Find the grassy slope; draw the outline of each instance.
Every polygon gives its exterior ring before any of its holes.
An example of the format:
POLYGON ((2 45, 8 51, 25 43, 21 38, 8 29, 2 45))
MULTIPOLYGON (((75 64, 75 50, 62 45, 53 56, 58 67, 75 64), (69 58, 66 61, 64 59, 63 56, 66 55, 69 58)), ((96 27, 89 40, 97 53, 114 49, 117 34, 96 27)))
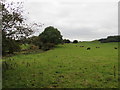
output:
POLYGON ((35 54, 23 55, 19 55, 9 58, 3 59, 12 64, 9 67, 10 69, 6 71, 3 71, 3 88, 6 87, 14 87, 18 88, 23 87, 30 88, 34 87, 38 88, 42 87, 45 88, 56 88, 54 87, 63 88, 74 88, 99 87, 110 87, 117 87, 118 83, 117 79, 118 75, 118 50, 115 50, 114 47, 117 47, 118 43, 106 43, 100 44, 102 43, 92 42, 88 43, 86 42, 85 42, 77 44, 79 46, 77 47, 76 48, 76 44, 70 44, 60 45, 58 46, 54 49, 43 53, 35 54), (86 50, 87 47, 91 47, 91 50, 86 50), (86 47, 79 47, 80 45, 84 45, 86 47), (96 46, 100 46, 100 48, 95 48, 96 46), (114 76, 114 70, 115 71, 115 75, 117 76, 114 76), (115 69, 114 67, 115 64, 115 69))

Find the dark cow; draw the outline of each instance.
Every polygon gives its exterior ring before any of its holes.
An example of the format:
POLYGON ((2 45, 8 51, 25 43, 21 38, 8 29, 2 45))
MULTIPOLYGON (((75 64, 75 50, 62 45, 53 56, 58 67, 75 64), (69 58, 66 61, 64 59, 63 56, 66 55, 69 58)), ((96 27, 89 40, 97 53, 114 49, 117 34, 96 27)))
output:
POLYGON ((83 47, 85 46, 81 46, 79 47, 83 47))
POLYGON ((88 47, 87 50, 90 50, 92 48, 88 47))
POLYGON ((117 47, 114 47, 114 49, 117 49, 117 47))

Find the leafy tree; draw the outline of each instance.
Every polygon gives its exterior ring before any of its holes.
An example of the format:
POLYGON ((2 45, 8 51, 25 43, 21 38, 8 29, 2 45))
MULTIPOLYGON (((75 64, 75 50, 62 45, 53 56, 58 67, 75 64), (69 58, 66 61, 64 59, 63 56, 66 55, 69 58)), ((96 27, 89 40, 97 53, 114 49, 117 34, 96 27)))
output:
POLYGON ((14 7, 14 3, 13 2, 8 4, 3 2, 1 2, 2 9, 1 13, 2 11, 2 44, 3 42, 2 47, 3 51, 2 49, 3 55, 6 52, 13 53, 15 51, 19 51, 20 47, 19 49, 19 45, 16 41, 16 40, 20 40, 24 37, 26 37, 30 36, 33 32, 33 30, 24 22, 25 20, 22 15, 22 11, 23 13, 22 9, 23 5, 22 7, 22 2, 17 2, 17 6, 16 4, 17 7, 14 7))
POLYGON ((25 25, 24 20, 25 20, 22 15, 22 10, 20 9, 24 6, 22 6, 22 2, 18 2, 17 5, 17 7, 13 8, 14 3, 13 2, 10 4, 2 4, 2 16, 3 14, 2 21, 2 31, 5 32, 6 37, 9 37, 13 39, 18 39, 20 40, 23 36, 26 37, 32 34, 33 30, 26 24, 25 25), (8 10, 9 9, 11 10, 8 10))
POLYGON ((58 44, 61 43, 62 43, 62 36, 60 32, 59 30, 58 32, 58 29, 51 26, 50 26, 46 28, 45 29, 39 36, 39 41, 42 42, 38 45, 44 50, 48 50, 53 47, 53 46, 58 44))
POLYGON ((41 48, 41 43, 43 42, 41 42, 39 37, 37 36, 34 36, 27 38, 23 40, 24 42, 24 43, 28 44, 32 44, 36 46, 39 46, 40 50, 41 48))
POLYGON ((3 14, 2 21, 2 53, 4 56, 5 52, 7 52, 12 53, 17 50, 18 50, 18 47, 20 49, 18 44, 16 43, 14 39, 16 39, 12 37, 15 36, 12 34, 15 34, 16 30, 13 30, 13 27, 15 27, 17 23, 17 22, 22 23, 22 19, 18 13, 14 12, 10 13, 12 12, 9 12, 5 6, 6 5, 2 3, 2 16, 3 14))
POLYGON ((78 43, 78 40, 74 40, 73 43, 78 43))

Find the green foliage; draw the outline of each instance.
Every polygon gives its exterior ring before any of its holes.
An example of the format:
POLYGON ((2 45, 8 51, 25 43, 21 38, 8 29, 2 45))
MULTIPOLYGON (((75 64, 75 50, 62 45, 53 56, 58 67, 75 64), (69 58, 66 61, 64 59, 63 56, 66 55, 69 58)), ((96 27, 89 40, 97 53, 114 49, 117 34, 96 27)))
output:
POLYGON ((21 50, 28 50, 30 48, 30 44, 24 44, 20 45, 21 50))
POLYGON ((34 45, 30 45, 30 49, 29 47, 30 50, 35 50, 39 49, 39 47, 34 45))
POLYGON ((70 43, 72 42, 68 39, 64 39, 63 42, 64 43, 70 43))
POLYGON ((39 45, 40 44, 40 40, 38 36, 33 36, 27 39, 27 40, 29 44, 39 45))
POLYGON ((2 53, 4 54, 9 51, 9 53, 14 53, 12 52, 19 51, 20 49, 20 48, 17 42, 16 43, 16 39, 19 40, 20 40, 23 42, 21 43, 25 43, 22 41, 25 37, 27 37, 32 34, 33 30, 32 32, 31 28, 24 24, 24 19, 22 15, 22 9, 21 11, 22 6, 22 2, 20 3, 18 2, 16 7, 12 6, 15 4, 13 2, 9 4, 5 3, 7 4, 2 4, 2 45, 3 43, 2 47, 3 47, 2 53), (9 11, 6 7, 9 7, 10 9, 9 11))
POLYGON ((78 40, 74 40, 73 43, 78 43, 78 40))
POLYGON ((6 4, 2 4, 2 17, 3 15, 2 20, 2 29, 5 33, 6 31, 6 36, 9 37, 11 37, 13 39, 17 39, 19 40, 32 34, 33 30, 28 26, 24 23, 24 20, 26 19, 24 19, 22 14, 23 10, 22 11, 23 5, 22 7, 22 2, 18 2, 16 6, 17 7, 14 7, 14 3, 7 4, 6 2, 6 4), (9 7, 10 8, 9 10, 5 7, 9 7))
POLYGON ((2 47, 2 54, 5 55, 6 53, 7 52, 11 54, 13 54, 13 52, 17 52, 21 50, 19 45, 15 40, 7 38, 4 38, 2 42, 3 42, 2 47))
POLYGON ((52 43, 57 44, 61 43, 62 39, 62 37, 59 31, 57 31, 59 30, 51 26, 46 28, 45 28, 44 32, 43 32, 39 35, 41 42, 46 43, 52 43))
POLYGON ((59 30, 51 26, 50 26, 46 28, 45 29, 39 36, 39 42, 41 43, 38 43, 39 47, 43 49, 44 50, 48 50, 53 47, 53 46, 58 44, 61 43, 62 43, 62 36, 60 32, 61 31, 57 31, 59 30))
POLYGON ((19 45, 15 40, 9 39, 7 44, 9 44, 8 49, 10 54, 11 53, 20 51, 20 46, 19 45))
POLYGON ((20 48, 18 43, 14 40, 10 38, 8 38, 5 36, 5 32, 2 32, 2 54, 5 55, 6 53, 7 52, 12 53, 16 51, 20 51, 20 48))
POLYGON ((18 43, 14 40, 10 38, 8 38, 5 36, 5 32, 3 30, 2 35, 2 52, 3 56, 6 52, 12 53, 16 51, 20 51, 20 47, 18 43))
POLYGON ((108 37, 104 39, 100 39, 98 40, 102 43, 113 42, 120 42, 120 36, 119 35, 117 36, 108 36, 108 37))
POLYGON ((45 43, 44 46, 41 46, 41 49, 45 51, 49 50, 55 46, 55 44, 53 43, 45 43))

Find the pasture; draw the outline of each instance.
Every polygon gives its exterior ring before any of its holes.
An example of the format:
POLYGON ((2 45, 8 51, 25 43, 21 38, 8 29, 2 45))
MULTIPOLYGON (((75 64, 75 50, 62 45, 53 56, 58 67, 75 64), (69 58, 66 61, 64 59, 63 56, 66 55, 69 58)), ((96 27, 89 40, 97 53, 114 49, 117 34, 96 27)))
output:
POLYGON ((109 43, 89 42, 80 42, 82 43, 74 44, 69 44, 59 45, 55 48, 46 52, 29 54, 25 55, 26 54, 19 54, 11 57, 3 58, 3 83, 3 88, 117 88, 118 86, 118 49, 115 49, 115 47, 118 47, 118 43, 109 43), (88 46, 89 47, 91 48, 87 50, 88 46), (85 47, 80 47, 80 46, 84 46, 85 47), (96 47, 100 47, 101 48, 96 48, 96 47))

